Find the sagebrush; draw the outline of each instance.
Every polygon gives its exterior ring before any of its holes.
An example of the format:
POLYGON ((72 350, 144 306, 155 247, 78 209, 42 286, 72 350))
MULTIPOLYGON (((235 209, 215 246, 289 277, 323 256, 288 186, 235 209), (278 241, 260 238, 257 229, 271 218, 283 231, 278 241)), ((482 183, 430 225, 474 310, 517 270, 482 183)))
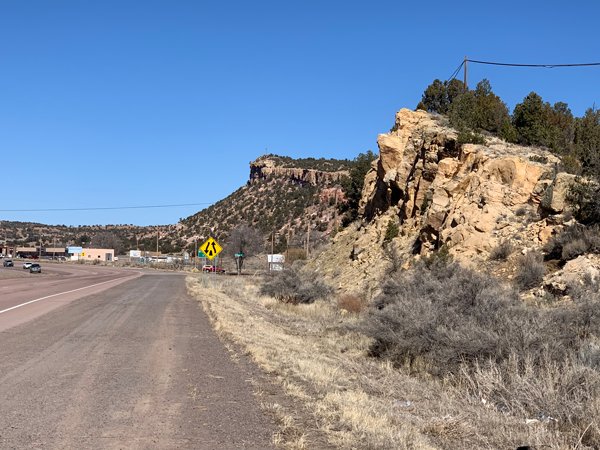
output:
MULTIPOLYGON (((500 410, 526 417, 535 417, 539 414, 555 417, 563 431, 581 438, 581 443, 596 448, 600 446, 600 430, 592 423, 600 414, 600 300, 599 295, 590 291, 578 297, 574 305, 549 308, 539 308, 523 303, 515 289, 495 278, 454 264, 429 270, 424 267, 395 275, 382 286, 382 291, 372 304, 360 327, 363 332, 374 340, 371 350, 371 356, 390 360, 399 367, 408 367, 414 373, 437 377, 451 383, 459 390, 466 390, 465 395, 482 396, 500 410)), ((529 259, 539 263, 539 255, 532 255, 529 259)))
POLYGON ((263 283, 260 288, 260 294, 272 297, 286 303, 298 304, 305 303, 312 303, 317 300, 326 299, 333 295, 334 288, 321 279, 314 273, 308 271, 302 270, 303 265, 303 261, 296 261, 291 267, 285 269, 276 275, 270 280, 263 283))

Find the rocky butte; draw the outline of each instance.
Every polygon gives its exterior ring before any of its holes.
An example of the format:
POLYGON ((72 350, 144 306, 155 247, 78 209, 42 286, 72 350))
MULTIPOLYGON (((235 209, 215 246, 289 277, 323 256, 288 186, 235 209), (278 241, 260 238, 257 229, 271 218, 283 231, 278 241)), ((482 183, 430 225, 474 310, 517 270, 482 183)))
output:
POLYGON ((331 172, 312 169, 294 168, 286 168, 277 166, 273 157, 266 155, 258 158, 254 161, 250 163, 250 184, 259 180, 268 178, 272 176, 279 178, 286 179, 304 184, 310 184, 314 185, 323 184, 330 184, 339 181, 344 175, 348 175, 349 171, 333 171, 331 172))
POLYGON ((391 220, 399 224, 400 236, 389 243, 407 264, 445 244, 457 259, 475 266, 488 260, 489 252, 501 242, 509 241, 521 251, 540 246, 571 220, 564 197, 569 186, 576 177, 559 171, 559 158, 544 149, 514 145, 493 137, 486 137, 487 145, 458 144, 456 130, 450 127, 446 118, 426 112, 402 109, 396 115, 392 132, 378 135, 379 156, 366 176, 359 212, 363 221, 338 234, 333 245, 310 264, 317 270, 322 271, 342 288, 352 286, 354 280, 364 279, 368 286, 376 286, 384 275, 388 265, 382 248, 387 224, 391 220))

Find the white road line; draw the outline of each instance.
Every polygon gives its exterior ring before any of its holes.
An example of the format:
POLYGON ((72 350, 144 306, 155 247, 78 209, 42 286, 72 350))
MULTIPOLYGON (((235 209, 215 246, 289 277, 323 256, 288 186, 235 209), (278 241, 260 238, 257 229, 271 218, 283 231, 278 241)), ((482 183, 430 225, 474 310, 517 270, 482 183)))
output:
POLYGON ((118 279, 112 279, 114 280, 110 280, 100 283, 84 287, 73 290, 55 294, 37 299, 18 305, 12 307, 4 310, 0 311, 0 314, 4 313, 17 308, 36 302, 53 297, 70 293, 97 286, 111 282, 112 282, 118 279))

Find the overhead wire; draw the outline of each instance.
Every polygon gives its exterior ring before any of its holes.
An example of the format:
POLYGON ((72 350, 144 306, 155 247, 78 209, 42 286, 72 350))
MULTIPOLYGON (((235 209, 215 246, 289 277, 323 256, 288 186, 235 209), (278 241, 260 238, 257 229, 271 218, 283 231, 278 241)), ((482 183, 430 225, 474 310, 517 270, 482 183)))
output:
POLYGON ((464 64, 464 60, 453 73, 451 76, 448 80, 448 81, 452 81, 458 74, 460 70, 464 64))
POLYGON ((466 59, 467 62, 482 64, 503 66, 522 67, 531 67, 548 68, 571 67, 596 66, 600 66, 600 63, 588 63, 566 64, 524 64, 504 63, 481 61, 476 60, 466 59))
POLYGON ((108 210, 137 209, 165 208, 174 207, 194 206, 209 205, 215 204, 212 202, 203 202, 201 203, 178 204, 162 205, 131 206, 105 207, 72 208, 55 208, 33 209, 0 209, 0 212, 48 212, 71 211, 85 211, 108 210))

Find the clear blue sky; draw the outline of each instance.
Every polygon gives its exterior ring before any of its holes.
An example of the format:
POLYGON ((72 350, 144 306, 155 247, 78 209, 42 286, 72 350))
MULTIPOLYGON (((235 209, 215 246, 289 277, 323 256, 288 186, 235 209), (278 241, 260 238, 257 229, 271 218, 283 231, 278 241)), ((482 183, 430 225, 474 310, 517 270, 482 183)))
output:
MULTIPOLYGON (((351 158, 369 149, 376 151, 376 135, 390 131, 396 111, 403 107, 414 108, 427 85, 436 78, 446 79, 464 58, 517 63, 570 63, 599 62, 597 24, 600 8, 598 2, 507 1, 503 2, 295 1, 61 1, 17 1, 0 1, 0 141, 3 186, 0 209, 67 208, 213 202, 225 197, 245 183, 249 172, 248 163, 265 151, 295 157, 351 158)), ((511 109, 532 90, 551 102, 567 102, 577 116, 600 100, 600 68, 548 69, 499 68, 472 64, 468 67, 470 86, 485 77, 511 109)), ((202 208, 189 207, 172 209, 45 213, 0 213, 0 219, 72 225, 83 224, 132 223, 140 225, 174 223, 202 208)))

